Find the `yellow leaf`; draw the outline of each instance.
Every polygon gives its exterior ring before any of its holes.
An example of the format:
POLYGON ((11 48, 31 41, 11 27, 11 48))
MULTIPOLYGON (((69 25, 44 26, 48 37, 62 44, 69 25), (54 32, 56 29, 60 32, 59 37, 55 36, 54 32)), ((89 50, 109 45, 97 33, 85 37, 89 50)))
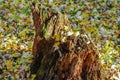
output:
POLYGON ((11 60, 7 60, 5 63, 6 66, 9 71, 13 66, 13 61, 11 60))
POLYGON ((19 46, 16 44, 12 44, 12 48, 15 50, 18 50, 19 46))
POLYGON ((118 29, 118 25, 117 24, 113 24, 113 28, 116 29, 118 29))
POLYGON ((88 24, 91 22, 87 20, 83 20, 79 23, 83 25, 88 24))
POLYGON ((6 78, 4 78, 4 80, 9 80, 6 78))
POLYGON ((106 21, 104 21, 103 24, 105 27, 108 27, 108 25, 106 21))
POLYGON ((58 41, 60 40, 60 34, 56 34, 55 37, 57 42, 58 41))
POLYGON ((52 46, 57 47, 58 47, 60 43, 61 42, 57 42, 52 46))
POLYGON ((64 26, 64 30, 67 31, 68 31, 69 27, 68 26, 64 26))

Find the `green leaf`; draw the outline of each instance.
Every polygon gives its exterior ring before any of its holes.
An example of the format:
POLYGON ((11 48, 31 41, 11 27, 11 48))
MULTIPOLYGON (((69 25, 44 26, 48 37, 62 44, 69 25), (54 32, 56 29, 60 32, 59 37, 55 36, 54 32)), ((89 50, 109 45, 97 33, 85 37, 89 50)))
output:
POLYGON ((12 54, 12 57, 16 57, 21 56, 19 55, 21 54, 16 52, 12 54))
POLYGON ((64 30, 67 31, 68 31, 69 27, 68 26, 64 26, 64 30))
POLYGON ((75 27, 74 26, 73 31, 80 31, 80 27, 75 27))
POLYGON ((30 11, 27 7, 25 10, 24 8, 23 14, 27 15, 28 13, 29 15, 30 11))
POLYGON ((10 23, 11 22, 6 22, 6 26, 9 27, 10 23))
POLYGON ((119 45, 120 45, 120 40, 118 40, 116 44, 119 45))
POLYGON ((118 23, 118 29, 120 29, 120 20, 118 23))
POLYGON ((84 4, 81 2, 79 2, 79 6, 82 6, 84 4))
POLYGON ((106 63, 110 58, 109 56, 105 56, 104 59, 106 63))
POLYGON ((75 15, 76 13, 76 11, 74 10, 70 10, 71 15, 75 15))
POLYGON ((25 71, 29 71, 30 69, 27 65, 25 68, 25 71))
POLYGON ((31 76, 32 79, 30 80, 35 80, 33 79, 37 76, 34 74, 33 74, 31 76))
POLYGON ((96 0, 92 0, 90 1, 94 1, 96 0))
POLYGON ((74 0, 70 0, 71 3, 74 3, 76 1, 74 0))
POLYGON ((5 17, 1 15, 0 16, 0 17, 3 21, 5 18, 5 17))
POLYGON ((114 62, 116 61, 116 58, 114 57, 110 59, 114 62))

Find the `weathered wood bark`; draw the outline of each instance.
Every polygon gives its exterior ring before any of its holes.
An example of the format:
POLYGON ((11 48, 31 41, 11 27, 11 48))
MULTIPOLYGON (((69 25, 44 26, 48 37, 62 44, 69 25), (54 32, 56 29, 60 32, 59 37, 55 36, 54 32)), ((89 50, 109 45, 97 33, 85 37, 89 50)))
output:
POLYGON ((101 80, 101 76, 99 64, 98 57, 95 50, 93 48, 92 44, 87 44, 85 40, 87 38, 80 36, 75 37, 69 36, 68 36, 65 42, 57 41, 56 40, 54 36, 56 34, 60 34, 63 25, 67 25, 68 27, 69 22, 70 21, 66 20, 64 15, 60 16, 62 15, 51 13, 49 13, 49 15, 47 18, 43 19, 41 18, 45 16, 44 15, 40 16, 37 12, 35 8, 33 8, 32 11, 33 19, 36 32, 33 47, 33 52, 34 58, 33 62, 31 66, 31 74, 36 74, 35 80, 101 80), (48 25, 48 23, 50 23, 52 24, 48 30, 50 30, 52 34, 49 37, 45 38, 43 36, 42 27, 43 29, 44 25, 48 25), (58 48, 59 46, 59 49, 55 49, 54 45, 57 43, 59 43, 58 48), (57 19, 57 21, 59 22, 55 23, 57 19), (62 27, 61 25, 62 23, 62 27))

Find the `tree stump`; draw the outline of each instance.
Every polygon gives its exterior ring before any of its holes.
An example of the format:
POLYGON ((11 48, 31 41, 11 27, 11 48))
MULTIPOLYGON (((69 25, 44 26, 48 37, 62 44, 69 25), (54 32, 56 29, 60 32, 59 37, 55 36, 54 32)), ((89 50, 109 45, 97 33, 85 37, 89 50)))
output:
POLYGON ((35 8, 34 6, 32 9, 32 11, 33 19, 36 32, 33 47, 33 53, 34 57, 33 61, 31 65, 31 74, 36 74, 36 76, 34 80, 102 80, 101 77, 101 75, 99 63, 99 58, 96 52, 93 48, 93 46, 91 43, 89 44, 86 43, 86 39, 85 37, 80 35, 78 36, 65 36, 61 33, 63 32, 65 33, 64 29, 63 31, 63 26, 69 26, 70 24, 69 20, 65 17, 67 16, 57 13, 48 12, 48 17, 45 17, 44 19, 44 15, 39 14, 35 8), (47 32, 42 31, 44 26, 46 28, 47 25, 49 27, 46 30, 48 33, 50 29, 50 33, 49 36, 45 37, 45 33, 47 32), (55 36, 58 35, 58 33, 61 39, 65 37, 66 39, 65 41, 57 40, 55 36), (57 46, 57 47, 55 46, 56 44, 57 46))

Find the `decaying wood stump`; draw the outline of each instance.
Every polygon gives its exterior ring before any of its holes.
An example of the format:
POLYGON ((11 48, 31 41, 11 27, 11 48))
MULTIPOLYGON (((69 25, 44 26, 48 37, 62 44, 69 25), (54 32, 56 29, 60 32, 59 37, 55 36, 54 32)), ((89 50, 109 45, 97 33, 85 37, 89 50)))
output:
POLYGON ((49 12, 48 15, 48 17, 42 18, 45 16, 40 14, 36 11, 35 7, 33 7, 32 12, 34 24, 36 32, 33 47, 33 53, 34 57, 33 62, 31 66, 31 74, 36 74, 35 80, 101 80, 101 76, 99 64, 99 60, 98 56, 93 48, 92 44, 91 43, 89 44, 86 43, 87 39, 83 36, 82 35, 81 36, 82 32, 79 36, 64 36, 65 32, 63 29, 63 26, 70 26, 70 23, 68 19, 63 15, 62 14, 49 12), (45 37, 45 33, 47 32, 42 31, 48 26, 47 30, 45 31, 50 32, 49 36, 45 37), (56 38, 56 34, 57 36, 59 33, 60 39, 60 40, 56 38), (65 37, 65 41, 61 41, 62 37, 63 38, 65 37), (44 26, 45 28, 43 28, 44 26), (64 35, 63 33, 64 31, 64 35))

